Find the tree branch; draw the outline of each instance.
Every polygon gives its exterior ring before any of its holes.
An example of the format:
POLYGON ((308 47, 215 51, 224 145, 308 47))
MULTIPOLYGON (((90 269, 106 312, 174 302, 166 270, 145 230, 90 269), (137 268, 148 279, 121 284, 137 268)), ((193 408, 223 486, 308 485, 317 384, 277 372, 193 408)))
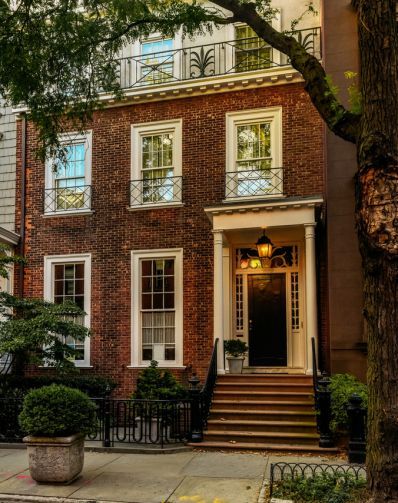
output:
POLYGON ((334 94, 327 80, 325 70, 315 56, 309 54, 301 44, 292 37, 277 31, 257 13, 255 6, 251 3, 241 3, 236 0, 212 0, 215 4, 233 13, 234 18, 249 25, 264 41, 290 58, 292 66, 301 73, 305 82, 305 87, 314 105, 332 132, 345 140, 356 143, 358 136, 358 131, 360 116, 349 111, 340 103, 334 94))

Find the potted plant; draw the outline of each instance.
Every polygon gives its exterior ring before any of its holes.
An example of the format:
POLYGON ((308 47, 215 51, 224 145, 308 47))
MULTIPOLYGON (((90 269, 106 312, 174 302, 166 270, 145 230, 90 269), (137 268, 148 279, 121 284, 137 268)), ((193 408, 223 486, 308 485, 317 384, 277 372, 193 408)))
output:
POLYGON ((238 374, 242 373, 243 367, 243 363, 247 352, 249 348, 245 342, 238 339, 233 339, 224 341, 224 349, 227 356, 228 365, 229 373, 234 374, 238 374))
POLYGON ((70 483, 79 475, 83 467, 84 457, 84 435, 96 430, 97 424, 96 407, 86 394, 78 390, 61 385, 52 385, 32 390, 25 396, 22 411, 19 416, 19 420, 22 430, 28 434, 23 440, 27 446, 30 473, 33 479, 39 482, 56 483, 70 483))
POLYGON ((152 360, 149 366, 141 372, 137 380, 136 391, 132 394, 132 399, 139 401, 135 408, 137 412, 135 432, 135 438, 144 438, 150 442, 154 442, 160 439, 161 433, 163 438, 169 438, 173 435, 172 428, 174 415, 178 413, 178 408, 171 402, 186 399, 189 392, 180 384, 169 370, 162 370, 158 368, 158 361, 152 360))

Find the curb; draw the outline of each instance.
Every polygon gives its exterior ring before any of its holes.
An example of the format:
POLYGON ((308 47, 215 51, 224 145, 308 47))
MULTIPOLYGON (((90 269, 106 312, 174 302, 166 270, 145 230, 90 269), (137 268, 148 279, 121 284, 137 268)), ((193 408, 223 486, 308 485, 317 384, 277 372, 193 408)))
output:
POLYGON ((13 494, 0 494, 0 502, 9 503, 124 503, 119 501, 109 501, 89 499, 79 499, 62 497, 40 496, 17 495, 13 494))

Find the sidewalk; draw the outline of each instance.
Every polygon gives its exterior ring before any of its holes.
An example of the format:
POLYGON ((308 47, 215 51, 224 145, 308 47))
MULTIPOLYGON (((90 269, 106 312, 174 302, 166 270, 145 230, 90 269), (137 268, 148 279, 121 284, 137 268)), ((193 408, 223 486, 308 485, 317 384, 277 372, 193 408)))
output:
MULTIPOLYGON (((234 453, 190 451, 172 454, 122 454, 118 453, 86 452, 84 469, 81 476, 69 486, 36 484, 29 475, 26 451, 22 449, 0 449, 0 502, 44 501, 37 496, 56 497, 61 499, 50 498, 46 501, 68 502, 75 503, 79 500, 92 503, 105 502, 150 503, 257 503, 263 500, 260 493, 264 482, 269 476, 270 463, 278 461, 297 462, 325 461, 331 463, 331 459, 290 456, 270 456, 259 453, 234 453), (28 498, 34 495, 38 498, 28 498)), ((338 459, 334 462, 342 462, 338 459)))

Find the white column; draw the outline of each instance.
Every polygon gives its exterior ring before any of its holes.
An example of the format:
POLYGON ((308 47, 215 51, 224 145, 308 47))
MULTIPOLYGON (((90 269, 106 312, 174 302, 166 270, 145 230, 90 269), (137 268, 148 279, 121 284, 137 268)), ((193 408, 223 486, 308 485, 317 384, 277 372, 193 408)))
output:
POLYGON ((317 331, 318 327, 317 322, 317 304, 316 281, 316 264, 315 241, 315 223, 311 223, 309 224, 304 224, 305 230, 305 263, 306 267, 305 272, 306 283, 305 287, 306 297, 306 329, 307 335, 306 339, 307 351, 307 373, 312 372, 312 357, 311 340, 313 336, 317 344, 317 331))
POLYGON ((214 339, 219 338, 218 347, 218 362, 217 367, 219 373, 225 373, 224 356, 224 347, 223 349, 224 342, 223 297, 223 230, 213 230, 214 244, 214 339))

